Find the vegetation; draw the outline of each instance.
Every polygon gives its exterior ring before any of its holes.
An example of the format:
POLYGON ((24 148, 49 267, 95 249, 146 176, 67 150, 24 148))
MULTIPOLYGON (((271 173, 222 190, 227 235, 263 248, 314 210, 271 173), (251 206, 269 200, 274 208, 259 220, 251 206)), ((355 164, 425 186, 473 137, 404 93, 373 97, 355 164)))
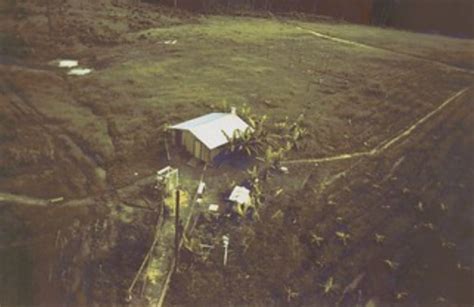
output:
POLYGON ((23 39, 21 37, 8 33, 4 33, 0 32, 0 55, 6 56, 19 57, 26 57, 30 53, 30 49, 23 39))

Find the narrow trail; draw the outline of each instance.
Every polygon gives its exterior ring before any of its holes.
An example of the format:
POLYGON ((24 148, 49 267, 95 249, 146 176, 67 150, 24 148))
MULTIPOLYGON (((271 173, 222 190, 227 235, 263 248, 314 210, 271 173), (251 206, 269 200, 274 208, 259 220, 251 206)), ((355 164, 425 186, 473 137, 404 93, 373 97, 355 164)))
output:
POLYGON ((21 195, 2 192, 0 190, 0 205, 4 204, 5 205, 10 204, 27 206, 48 208, 65 207, 90 206, 97 205, 97 203, 111 198, 125 198, 129 195, 137 192, 154 183, 156 179, 156 175, 152 175, 142 178, 125 186, 115 189, 106 189, 103 193, 83 198, 65 200, 65 199, 58 200, 58 198, 49 199, 45 199, 30 197, 25 195, 21 195))
MULTIPOLYGON (((171 279, 177 267, 178 263, 174 257, 172 263, 165 280, 163 284, 163 287, 160 294, 155 306, 158 307, 162 307, 165 301, 166 296, 170 288, 171 279)), ((197 190, 196 192, 189 202, 190 210, 188 215, 183 229, 183 233, 181 234, 179 242, 178 251, 180 251, 184 243, 185 235, 190 228, 194 209, 195 211, 195 205, 198 197, 197 190)), ((202 171, 199 182, 204 182, 205 173, 207 169, 207 165, 205 165, 202 171)))
POLYGON ((447 99, 437 107, 410 126, 405 129, 400 133, 392 138, 383 141, 373 149, 368 151, 349 153, 341 154, 334 156, 327 157, 292 160, 282 161, 281 164, 289 165, 293 164, 314 163, 320 163, 351 159, 355 158, 373 156, 381 154, 401 140, 408 137, 421 125, 425 123, 434 116, 467 92, 472 87, 470 86, 459 91, 447 99))
POLYGON ((454 71, 466 73, 474 75, 474 71, 470 69, 458 67, 456 66, 439 61, 412 54, 393 50, 390 49, 357 42, 333 36, 314 31, 310 29, 304 28, 298 25, 293 25, 298 29, 322 39, 333 41, 338 43, 361 48, 375 50, 379 50, 405 56, 426 62, 430 63, 449 71, 454 71))

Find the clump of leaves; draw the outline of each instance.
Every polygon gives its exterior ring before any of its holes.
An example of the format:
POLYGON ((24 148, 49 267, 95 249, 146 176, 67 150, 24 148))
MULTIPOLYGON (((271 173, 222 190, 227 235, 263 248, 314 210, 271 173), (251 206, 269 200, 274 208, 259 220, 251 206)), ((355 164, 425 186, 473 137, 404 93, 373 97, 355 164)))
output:
POLYGON ((456 246, 457 245, 453 242, 448 241, 442 238, 441 239, 441 245, 443 248, 450 249, 454 249, 456 246))
POLYGON ((407 295, 408 297, 408 292, 404 291, 400 292, 397 292, 395 295, 396 300, 400 301, 406 299, 407 295))
POLYGON ((440 207, 441 211, 446 212, 448 210, 447 206, 443 203, 440 203, 440 207))
POLYGON ((461 271, 470 271, 472 270, 471 267, 462 265, 459 261, 456 266, 457 269, 461 271))
POLYGON ((416 210, 420 212, 424 212, 424 204, 420 201, 419 201, 415 208, 416 208, 416 210))

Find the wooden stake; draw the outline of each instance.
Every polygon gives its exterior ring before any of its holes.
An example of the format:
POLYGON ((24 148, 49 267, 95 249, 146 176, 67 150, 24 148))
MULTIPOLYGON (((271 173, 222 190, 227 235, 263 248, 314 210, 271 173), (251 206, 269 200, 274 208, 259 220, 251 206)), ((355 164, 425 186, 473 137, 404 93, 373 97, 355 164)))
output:
POLYGON ((167 157, 167 161, 170 161, 171 159, 169 150, 168 145, 168 143, 166 138, 165 136, 164 145, 165 143, 165 148, 167 157))
POLYGON ((181 230, 180 219, 179 220, 180 214, 180 192, 178 188, 176 191, 175 216, 175 252, 174 250, 175 258, 175 263, 174 270, 175 272, 178 266, 179 255, 180 235, 181 230))

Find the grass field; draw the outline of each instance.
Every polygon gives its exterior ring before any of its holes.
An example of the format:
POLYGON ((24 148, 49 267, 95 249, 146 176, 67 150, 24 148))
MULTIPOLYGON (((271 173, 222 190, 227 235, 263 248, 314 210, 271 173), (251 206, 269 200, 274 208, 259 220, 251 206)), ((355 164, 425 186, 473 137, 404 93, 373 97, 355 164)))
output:
MULTIPOLYGON (((144 4, 131 10, 129 6, 107 6, 108 10, 88 4, 81 7, 73 5, 55 13, 55 34, 49 37, 46 18, 40 7, 27 1, 22 10, 26 17, 20 19, 3 11, 5 18, 0 23, 0 39, 16 33, 21 44, 21 58, 9 47, 7 60, 0 62, 0 191, 47 198, 62 196, 70 198, 98 195, 105 190, 120 186, 151 174, 166 165, 162 128, 167 123, 176 123, 220 108, 224 102, 239 107, 247 104, 258 114, 267 114, 272 123, 287 118, 294 121, 302 113, 309 134, 300 150, 291 153, 290 159, 314 158, 368 150, 393 137, 422 117, 455 93, 473 84, 473 41, 347 24, 221 16, 200 16, 160 9, 144 4), (71 58, 94 70, 90 75, 75 77, 47 63, 57 58, 71 58), (315 37, 308 30, 372 46, 368 48, 315 37)), ((363 182, 372 185, 403 155, 407 161, 428 161, 429 169, 443 169, 453 151, 458 151, 459 163, 472 170, 472 161, 465 155, 473 145, 468 130, 473 124, 469 115, 473 91, 468 91, 455 114, 459 124, 446 120, 448 131, 439 123, 441 151, 428 131, 426 139, 419 138, 421 150, 415 142, 375 161, 342 162, 314 170, 312 165, 295 167, 286 182, 290 187, 281 203, 285 216, 282 222, 268 222, 282 236, 280 245, 251 246, 249 257, 261 266, 256 268, 249 262, 230 268, 239 278, 225 277, 218 267, 206 262, 177 275, 172 287, 169 304, 215 304, 226 293, 238 285, 250 293, 249 297, 238 299, 243 290, 230 297, 226 304, 281 304, 286 302, 284 285, 301 288, 301 294, 333 273, 346 283, 353 275, 367 267, 379 251, 365 252, 367 237, 376 225, 392 218, 384 213, 364 215, 361 210, 374 210, 375 203, 385 200, 365 190, 363 182), (321 221, 320 232, 333 233, 333 219, 336 215, 348 220, 356 216, 350 226, 356 244, 350 249, 355 258, 353 268, 331 264, 328 271, 311 266, 312 274, 301 273, 316 253, 301 233, 316 221, 321 221), (352 177, 331 190, 342 203, 337 212, 326 204, 328 195, 306 195, 300 184, 304 182, 318 186, 346 167, 356 168, 352 177), (302 210, 309 219, 297 227, 285 224, 294 210, 302 210), (256 261, 266 249, 281 252, 280 258, 267 264, 256 261), (201 281, 207 278, 224 282, 212 291, 201 281), (280 273, 270 272, 272 267, 287 262, 289 266, 280 273), (368 202, 366 209, 353 209, 357 198, 368 202), (253 282, 243 287, 248 273, 259 275, 253 282), (180 285, 190 290, 184 297, 179 289, 180 285), (294 246, 294 255, 287 250, 287 244, 294 246), (285 206, 293 200, 295 209, 285 206), (365 179, 363 173, 373 174, 365 179)), ((407 182, 396 186, 382 185, 394 205, 407 200, 394 192, 413 184, 410 190, 425 189, 430 198, 441 197, 432 178, 415 162, 408 162, 424 183, 417 183, 409 169, 403 169, 399 177, 407 182)), ((397 242, 422 242, 409 239, 411 224, 419 222, 413 214, 401 215, 387 225, 395 240, 380 253, 389 253, 398 248, 397 242)), ((381 290, 369 283, 367 295, 393 302, 393 285, 387 285, 381 290)), ((50 241, 66 221, 49 225, 33 223, 26 227, 33 233, 52 233, 50 241)), ((88 302, 115 303, 120 291, 121 283, 109 298, 86 291, 88 302)), ((322 253, 332 264, 344 258, 344 251, 337 243, 322 253)), ((468 185, 473 172, 461 176, 454 172, 439 173, 440 181, 458 180, 468 185)), ((445 197, 454 203, 465 201, 467 193, 446 189, 445 197)), ((87 276, 71 274, 68 283, 86 284, 96 282, 87 276)), ((74 269, 81 272, 91 261, 85 253, 74 269)), ((413 302, 423 303, 433 293, 420 290, 413 302)), ((306 293, 296 300, 298 304, 311 305, 312 294, 306 293)), ((455 302, 473 301, 462 294, 446 294, 455 302)), ((46 299, 50 290, 38 285, 36 297, 46 299)), ((261 225, 262 238, 280 240, 261 225)), ((37 259, 36 268, 51 261, 47 253, 37 259)), ((314 294, 328 305, 337 299, 314 294)), ((219 170, 212 170, 210 180, 219 181, 219 170)), ((81 223, 88 225, 88 213, 81 211, 81 223)), ((451 233, 448 225, 459 217, 454 213, 444 232, 451 233)), ((408 256, 401 247, 400 263, 408 256)), ((445 256, 452 262, 459 254, 445 256)), ((117 260, 118 267, 130 262, 117 260)), ((36 273, 37 282, 46 278, 36 273)), ((266 218, 276 212, 269 208, 266 218)), ((59 211, 53 215, 57 218, 65 213, 59 211)), ((230 228, 237 233, 245 230, 230 228)))

